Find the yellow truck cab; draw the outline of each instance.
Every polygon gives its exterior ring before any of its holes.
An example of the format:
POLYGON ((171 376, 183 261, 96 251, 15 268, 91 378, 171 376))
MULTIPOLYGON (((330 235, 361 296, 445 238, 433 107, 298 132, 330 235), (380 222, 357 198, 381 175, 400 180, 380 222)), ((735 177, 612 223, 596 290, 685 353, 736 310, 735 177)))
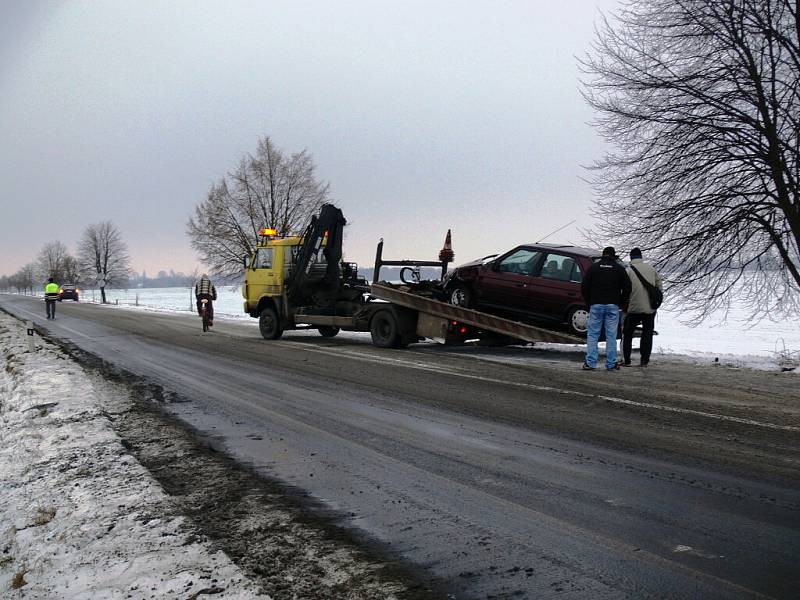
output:
POLYGON ((245 272, 242 290, 245 312, 259 321, 260 330, 264 339, 279 339, 285 329, 316 328, 322 336, 333 337, 342 329, 363 331, 368 325, 372 312, 364 313, 360 310, 366 305, 369 286, 365 280, 358 277, 356 264, 341 262, 341 247, 343 228, 346 222, 340 210, 332 205, 324 205, 319 216, 314 216, 303 235, 282 237, 273 229, 261 229, 259 242, 251 256, 245 259, 245 272))
POLYGON ((244 299, 244 312, 256 316, 260 315, 259 305, 263 306, 265 299, 279 298, 285 294, 284 284, 288 277, 290 268, 302 240, 301 236, 294 236, 282 238, 272 237, 277 234, 273 230, 265 229, 260 231, 262 241, 247 262, 242 292, 244 299))

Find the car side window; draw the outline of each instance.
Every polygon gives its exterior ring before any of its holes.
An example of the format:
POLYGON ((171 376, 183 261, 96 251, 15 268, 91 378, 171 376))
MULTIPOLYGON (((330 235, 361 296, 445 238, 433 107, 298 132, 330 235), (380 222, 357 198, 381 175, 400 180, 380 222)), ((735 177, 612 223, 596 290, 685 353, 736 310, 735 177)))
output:
POLYGON ((532 250, 523 248, 514 252, 500 261, 496 271, 526 275, 532 275, 536 266, 540 253, 532 250))
POLYGON ((259 248, 257 252, 254 268, 259 269, 268 269, 272 268, 273 260, 273 248, 259 248))
POLYGON ((570 279, 570 281, 577 283, 582 283, 582 273, 579 263, 575 262, 570 279))
POLYGON ((573 258, 559 254, 549 253, 544 260, 540 275, 540 277, 562 281, 569 281, 573 280, 574 269, 576 262, 573 258))

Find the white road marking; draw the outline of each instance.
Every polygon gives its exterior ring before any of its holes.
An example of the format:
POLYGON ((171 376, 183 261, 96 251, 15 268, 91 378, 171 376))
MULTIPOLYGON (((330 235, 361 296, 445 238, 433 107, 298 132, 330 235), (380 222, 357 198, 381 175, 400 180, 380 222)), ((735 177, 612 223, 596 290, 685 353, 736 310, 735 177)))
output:
MULTIPOLYGON (((71 333, 88 339, 92 339, 92 337, 82 332, 73 329, 59 323, 57 326, 71 333)), ((24 308, 15 305, 14 309, 25 313, 40 320, 40 315, 32 312, 24 308)))
POLYGON ((703 558, 710 559, 725 558, 722 556, 720 556, 701 552, 697 550, 690 546, 682 545, 678 545, 673 548, 673 553, 686 553, 694 555, 703 558))
POLYGON ((443 367, 435 367, 416 361, 390 357, 382 357, 351 350, 303 346, 306 350, 334 356, 340 356, 345 355, 355 359, 378 364, 395 364, 399 366, 437 373, 478 380, 485 382, 574 396, 599 399, 609 402, 618 404, 690 415, 783 431, 800 431, 800 427, 763 422, 732 416, 644 402, 640 402, 614 397, 527 383, 515 382, 461 372, 443 367))

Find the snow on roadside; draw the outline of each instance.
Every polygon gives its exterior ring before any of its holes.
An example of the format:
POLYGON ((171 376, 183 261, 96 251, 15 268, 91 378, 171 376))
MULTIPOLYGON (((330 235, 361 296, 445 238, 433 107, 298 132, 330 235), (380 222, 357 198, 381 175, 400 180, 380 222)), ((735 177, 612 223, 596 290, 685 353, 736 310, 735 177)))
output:
POLYGON ((36 353, 28 353, 23 324, 0 312, 0 552, 0 598, 191 598, 208 594, 227 599, 264 598, 223 552, 216 552, 197 538, 186 518, 171 515, 169 498, 144 468, 126 450, 111 425, 114 410, 125 410, 124 400, 107 398, 80 367, 55 347, 41 340, 36 353))

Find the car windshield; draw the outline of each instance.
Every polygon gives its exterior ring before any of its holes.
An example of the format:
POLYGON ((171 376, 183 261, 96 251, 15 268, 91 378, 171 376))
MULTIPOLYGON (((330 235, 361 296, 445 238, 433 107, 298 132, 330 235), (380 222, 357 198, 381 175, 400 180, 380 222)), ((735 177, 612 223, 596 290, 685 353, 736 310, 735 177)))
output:
POLYGON ((497 268, 498 272, 503 272, 527 275, 532 275, 540 253, 531 249, 522 248, 515 251, 500 261, 497 268))

